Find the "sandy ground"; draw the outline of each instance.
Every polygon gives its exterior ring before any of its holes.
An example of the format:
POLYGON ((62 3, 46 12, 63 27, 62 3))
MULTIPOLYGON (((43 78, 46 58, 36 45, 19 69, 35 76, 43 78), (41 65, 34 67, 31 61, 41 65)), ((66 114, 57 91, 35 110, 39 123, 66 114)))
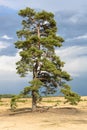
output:
POLYGON ((70 106, 69 104, 65 104, 63 103, 64 99, 61 97, 55 97, 51 98, 44 98, 42 102, 38 105, 41 106, 45 106, 44 111, 43 109, 39 109, 39 111, 35 112, 31 112, 31 99, 23 99, 21 100, 26 100, 24 104, 24 102, 18 102, 18 107, 16 111, 15 112, 11 112, 10 109, 10 99, 2 99, 2 101, 0 105, 0 130, 87 130, 87 97, 82 97, 82 101, 76 106, 70 106), (50 106, 49 108, 47 111, 47 106, 50 106), (56 103, 58 103, 57 107, 56 104, 56 103), (54 106, 52 109, 51 105, 52 106, 54 106))

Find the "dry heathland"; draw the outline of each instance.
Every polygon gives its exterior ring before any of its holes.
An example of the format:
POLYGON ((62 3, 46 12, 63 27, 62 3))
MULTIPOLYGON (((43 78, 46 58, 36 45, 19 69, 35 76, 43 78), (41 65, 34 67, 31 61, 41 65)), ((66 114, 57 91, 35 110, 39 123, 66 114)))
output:
POLYGON ((48 98, 44 98, 41 103, 38 104, 38 109, 36 112, 32 112, 31 109, 31 99, 20 99, 17 104, 18 106, 15 112, 11 112, 10 109, 10 99, 1 99, 0 104, 0 130, 87 130, 87 97, 82 97, 82 101, 76 106, 72 106, 68 104, 64 104, 64 98, 62 97, 50 97, 48 98), (43 108, 42 110, 42 106, 44 106, 43 108))

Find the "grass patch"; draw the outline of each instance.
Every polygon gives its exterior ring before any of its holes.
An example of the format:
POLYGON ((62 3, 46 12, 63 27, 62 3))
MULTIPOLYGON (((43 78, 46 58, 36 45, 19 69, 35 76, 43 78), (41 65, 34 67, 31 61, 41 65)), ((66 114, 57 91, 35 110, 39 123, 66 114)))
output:
POLYGON ((0 103, 0 107, 1 106, 4 104, 0 103))
POLYGON ((0 106, 4 105, 3 104, 3 103, 0 99, 0 106))
POLYGON ((28 101, 26 100, 25 100, 20 99, 16 101, 19 102, 24 103, 28 101))
POLYGON ((87 99, 83 99, 83 101, 87 101, 87 99))
POLYGON ((52 103, 60 103, 62 101, 58 100, 44 100, 41 102, 52 103))
POLYGON ((82 102, 87 101, 87 99, 81 99, 82 102))

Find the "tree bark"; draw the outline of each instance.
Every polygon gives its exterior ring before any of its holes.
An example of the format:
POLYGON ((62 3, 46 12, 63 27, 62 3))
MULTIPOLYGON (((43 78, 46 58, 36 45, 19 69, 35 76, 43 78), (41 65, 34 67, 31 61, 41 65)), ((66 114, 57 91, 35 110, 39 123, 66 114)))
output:
MULTIPOLYGON (((36 95, 37 91, 33 90, 32 93, 32 111, 36 111, 37 107, 37 99, 36 95)), ((33 79, 36 78, 37 78, 37 71, 38 65, 38 61, 36 61, 36 63, 33 69, 33 79)), ((40 37, 40 25, 37 25, 37 33, 39 39, 40 37)), ((38 42, 38 48, 40 51, 40 42, 38 42)))
MULTIPOLYGON (((38 25, 37 28, 37 33, 39 39, 40 37, 40 25, 38 25)), ((40 42, 38 42, 38 45, 40 51, 40 42)))
MULTIPOLYGON (((36 93, 37 95, 37 90, 32 90, 32 111, 36 111, 37 103, 37 98, 36 93)), ((36 64, 33 69, 33 79, 36 79, 37 77, 37 72, 38 64, 36 60, 36 64)), ((35 86, 34 85, 34 87, 35 87, 35 86)))
POLYGON ((32 111, 36 111, 37 105, 36 107, 37 103, 36 93, 33 89, 32 94, 32 111))

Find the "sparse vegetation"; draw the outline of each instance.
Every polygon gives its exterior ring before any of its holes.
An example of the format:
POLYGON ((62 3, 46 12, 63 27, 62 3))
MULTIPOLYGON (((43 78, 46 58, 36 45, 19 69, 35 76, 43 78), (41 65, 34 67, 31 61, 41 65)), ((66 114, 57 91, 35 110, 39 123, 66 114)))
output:
POLYGON ((12 94, 0 94, 0 98, 12 98, 12 97, 17 95, 12 94))
POLYGON ((42 100, 42 102, 47 103, 53 104, 52 103, 57 106, 58 105, 61 103, 61 100, 56 100, 49 99, 45 100, 42 100))
POLYGON ((69 129, 73 130, 74 127, 76 129, 74 130, 79 130, 83 129, 86 130, 87 128, 87 105, 86 101, 87 97, 80 98, 84 101, 78 102, 80 103, 76 106, 72 106, 68 103, 64 104, 65 99, 63 98, 65 97, 43 97, 43 99, 39 105, 38 103, 38 111, 33 113, 32 111, 31 113, 31 106, 32 106, 31 102, 31 98, 23 99, 18 98, 19 102, 17 102, 18 107, 16 110, 12 111, 10 111, 10 102, 11 98, 2 98, 2 104, 0 107, 0 130, 2 130, 5 128, 11 130, 25 130, 25 126, 26 128, 26 130, 27 130, 30 128, 32 130, 41 130, 46 128, 48 130, 58 130, 62 129, 71 130, 69 129), (20 102, 20 100, 25 100, 25 102, 20 102), (57 106, 56 104, 58 100, 59 104, 57 106), (43 105, 43 110, 42 108, 43 105))
POLYGON ((44 100, 41 102, 53 103, 62 102, 59 100, 52 100, 48 99, 50 100, 44 100))

